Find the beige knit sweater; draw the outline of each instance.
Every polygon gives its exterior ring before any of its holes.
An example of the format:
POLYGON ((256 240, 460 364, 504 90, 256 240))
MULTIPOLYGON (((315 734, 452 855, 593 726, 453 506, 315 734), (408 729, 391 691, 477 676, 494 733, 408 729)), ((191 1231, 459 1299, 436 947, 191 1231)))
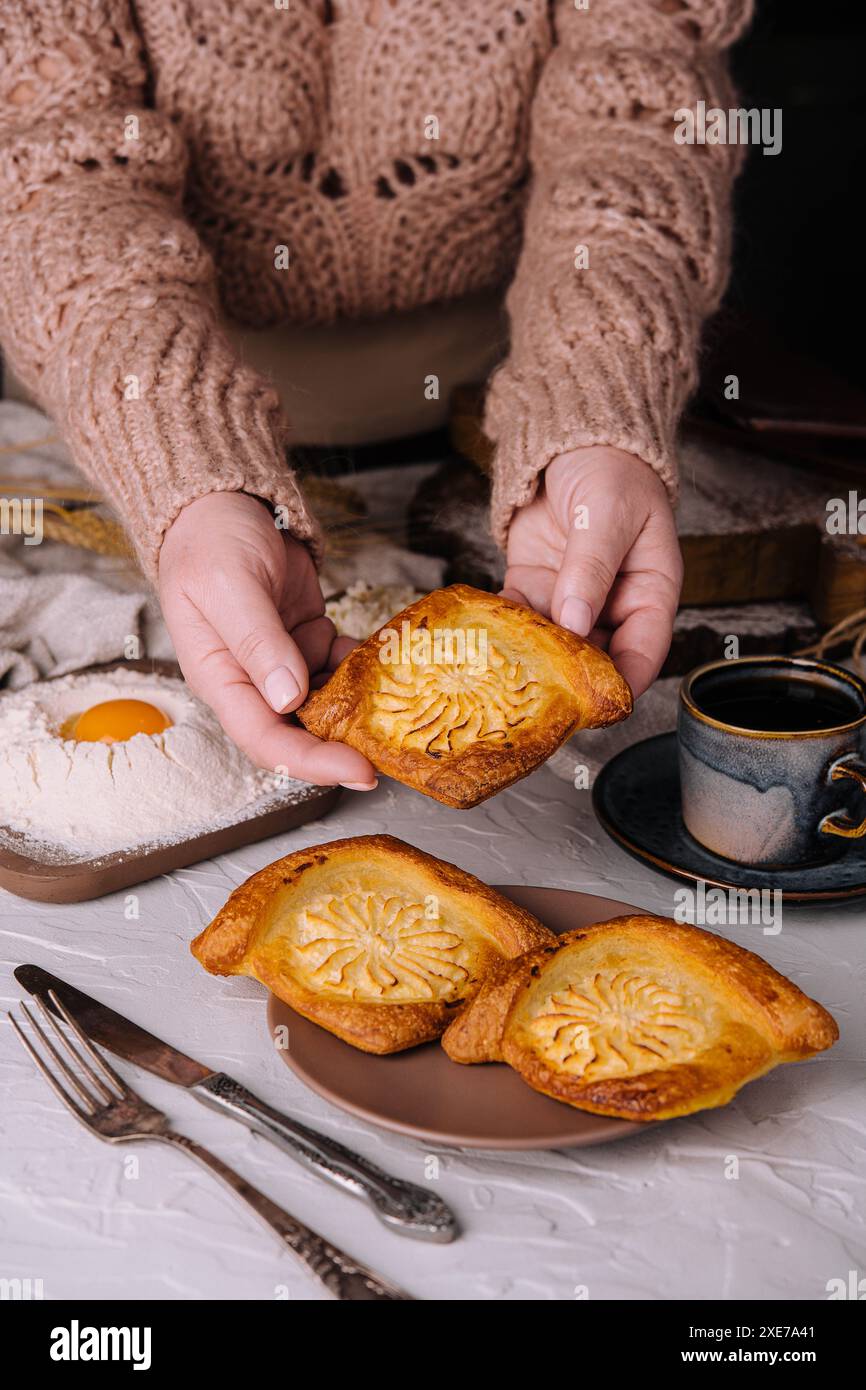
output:
POLYGON ((611 444, 644 458, 673 488, 675 427, 693 381, 701 320, 718 302, 727 270, 730 188, 739 158, 735 147, 675 144, 673 113, 680 107, 731 105, 723 51, 748 23, 752 0, 282 0, 5 0, 0 11, 0 340, 19 377, 61 424, 77 462, 114 500, 152 578, 164 532, 184 504, 209 491, 242 489, 287 507, 294 533, 318 547, 317 530, 285 461, 291 433, 272 386, 233 356, 219 313, 255 325, 390 313, 510 282, 511 352, 490 383, 485 428, 497 445, 491 524, 501 542, 514 509, 533 495, 538 474, 558 453, 588 444, 611 444))

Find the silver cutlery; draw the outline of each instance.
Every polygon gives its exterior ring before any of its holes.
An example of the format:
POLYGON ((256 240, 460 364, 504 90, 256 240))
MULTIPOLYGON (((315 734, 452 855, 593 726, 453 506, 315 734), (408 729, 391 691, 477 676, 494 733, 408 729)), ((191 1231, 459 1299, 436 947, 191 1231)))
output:
POLYGON ((98 1001, 37 966, 28 964, 15 968, 15 978, 29 992, 51 1008, 50 990, 63 1002, 90 1039, 123 1059, 179 1085, 208 1106, 225 1112, 271 1140, 305 1166, 340 1189, 366 1201, 384 1224, 397 1233, 446 1244, 459 1234, 455 1216, 433 1191, 390 1175, 341 1144, 297 1122, 267 1104, 228 1075, 210 1070, 98 1001))
POLYGON ((8 1015, 16 1033, 55 1094, 90 1132, 109 1143, 152 1140, 178 1148, 220 1179, 265 1223, 339 1301, 409 1301, 409 1296, 296 1220, 204 1147, 171 1129, 167 1117, 139 1097, 105 1061, 52 990, 45 1001, 36 994, 36 1004, 67 1054, 65 1059, 24 1003, 20 1007, 45 1051, 39 1052, 13 1015, 8 1015), (62 1018, 81 1046, 76 1047, 53 1014, 62 1018))

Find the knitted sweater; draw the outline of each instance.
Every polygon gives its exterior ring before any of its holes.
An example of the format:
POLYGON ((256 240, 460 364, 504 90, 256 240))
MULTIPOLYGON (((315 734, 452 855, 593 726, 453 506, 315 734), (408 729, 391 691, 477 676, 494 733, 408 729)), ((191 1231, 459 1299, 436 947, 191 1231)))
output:
POLYGON ((318 530, 285 461, 291 431, 272 386, 233 356, 220 314, 254 326, 385 314, 509 283, 510 352, 490 383, 484 427, 496 446, 491 525, 502 543, 513 511, 533 495, 540 471, 560 452, 591 444, 613 445, 643 458, 674 488, 674 428, 693 383, 701 320, 718 302, 726 277, 731 183, 739 161, 736 146, 676 144, 672 135, 677 108, 731 104, 723 52, 750 18, 752 0, 568 0, 208 0, 5 0, 0 15, 0 340, 19 377, 59 422, 76 461, 116 504, 151 578, 165 530, 185 504, 211 490, 247 490, 284 507, 294 533, 318 549, 318 530))

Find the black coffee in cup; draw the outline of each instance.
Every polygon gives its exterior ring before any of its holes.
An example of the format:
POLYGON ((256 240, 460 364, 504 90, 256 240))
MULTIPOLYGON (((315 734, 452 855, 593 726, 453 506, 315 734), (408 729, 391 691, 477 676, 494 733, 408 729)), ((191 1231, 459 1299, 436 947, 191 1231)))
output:
POLYGON ((692 686, 692 699, 705 714, 721 723, 750 731, 794 733, 829 729, 848 724, 860 718, 863 708, 855 693, 850 694, 815 675, 805 678, 784 672, 770 673, 747 666, 736 680, 719 681, 708 674, 692 686))
POLYGON ((819 862, 866 835, 866 764, 862 742, 866 736, 866 686, 856 675, 827 662, 781 656, 753 657, 710 663, 685 678, 681 687, 678 734, 683 823, 701 845, 736 863, 781 868, 819 862))

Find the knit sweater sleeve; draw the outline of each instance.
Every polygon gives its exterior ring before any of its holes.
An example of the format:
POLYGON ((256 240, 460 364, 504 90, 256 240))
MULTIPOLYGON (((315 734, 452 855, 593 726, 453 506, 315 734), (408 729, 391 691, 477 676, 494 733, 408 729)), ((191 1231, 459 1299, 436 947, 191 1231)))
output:
POLYGON ((675 433, 680 413, 694 386, 701 321, 719 302, 728 272, 730 192, 742 151, 733 145, 676 143, 676 112, 700 102, 728 109, 733 103, 724 52, 751 18, 752 0, 590 0, 589 8, 577 9, 573 0, 556 0, 556 44, 543 69, 535 97, 530 145, 532 176, 520 260, 507 300, 511 324, 510 354, 490 383, 484 429, 496 445, 491 518, 494 535, 503 547, 513 512, 533 497, 541 471, 559 454, 584 446, 609 445, 638 456, 657 471, 676 498, 675 433))
POLYGON ((77 463, 118 509, 148 577, 154 579, 162 536, 183 505, 211 491, 245 490, 282 507, 288 528, 317 552, 320 536, 286 464, 284 429, 275 392, 264 379, 238 362, 219 322, 212 260, 183 216, 180 203, 186 171, 185 147, 175 126, 145 105, 146 68, 127 0, 5 0, 0 18, 0 342, 21 380, 56 420, 77 463))

